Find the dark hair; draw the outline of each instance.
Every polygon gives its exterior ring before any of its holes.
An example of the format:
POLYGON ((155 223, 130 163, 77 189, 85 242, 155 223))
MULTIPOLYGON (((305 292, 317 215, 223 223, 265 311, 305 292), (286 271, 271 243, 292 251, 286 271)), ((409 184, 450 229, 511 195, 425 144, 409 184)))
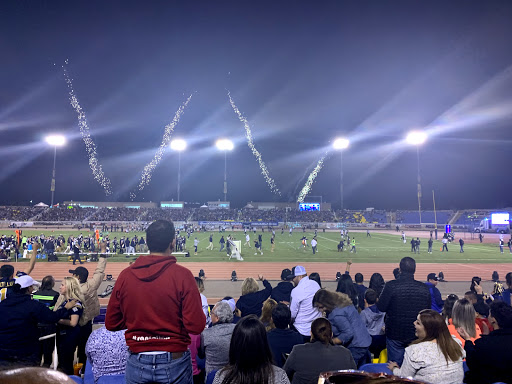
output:
POLYGON ((385 282, 381 274, 379 273, 375 273, 371 276, 369 284, 369 288, 373 289, 377 294, 379 297, 384 287, 385 283, 385 282))
POLYGON ((442 310, 442 315, 445 320, 451 319, 452 317, 452 310, 455 303, 459 298, 457 295, 453 294, 449 294, 444 302, 443 311, 442 310))
POLYGON ((41 285, 40 290, 52 290, 55 284, 55 280, 52 275, 48 275, 43 278, 41 285))
POLYGON ((276 307, 273 308, 272 313, 272 320, 276 328, 281 329, 287 329, 291 321, 291 312, 288 306, 282 303, 278 303, 276 307))
POLYGON ((506 274, 506 283, 510 288, 512 285, 512 272, 510 272, 506 274))
POLYGON ((339 292, 347 294, 349 296, 353 303, 356 308, 358 307, 359 295, 357 290, 353 282, 351 277, 347 274, 343 274, 339 280, 338 281, 336 292, 339 292))
POLYGON ((439 348, 445 357, 448 365, 448 360, 455 362, 463 357, 463 353, 462 349, 456 341, 452 338, 445 321, 439 313, 431 309, 426 309, 419 312, 419 317, 421 322, 425 329, 425 338, 417 340, 412 343, 420 343, 426 341, 436 340, 439 348))
POLYGON ((393 274, 395 279, 398 279, 400 274, 400 268, 396 267, 398 268, 394 268, 393 270, 393 274))
POLYGON ((400 269, 400 273, 407 273, 414 274, 416 269, 416 263, 414 259, 410 257, 405 257, 403 258, 402 258, 399 265, 400 269))
POLYGON ((147 245, 150 252, 165 252, 168 248, 175 238, 175 229, 173 223, 169 221, 165 220, 155 220, 146 230, 147 245))
POLYGON ((332 344, 332 328, 331 324, 328 319, 322 318, 317 318, 312 322, 311 327, 312 340, 320 342, 324 344, 332 344))
POLYGON ((480 285, 481 281, 481 278, 477 276, 473 277, 471 282, 470 291, 476 293, 475 287, 475 283, 479 285, 480 285))
POLYGON ((478 298, 476 292, 472 291, 468 291, 463 295, 466 296, 472 300, 478 300, 478 298))
POLYGON ((1 266, 0 269, 1 278, 4 279, 10 279, 14 274, 15 269, 14 268, 12 265, 7 264, 1 266))
POLYGON ((512 307, 504 302, 502 301, 493 301, 490 305, 490 315, 495 318, 498 325, 500 329, 512 329, 512 307))
POLYGON ((363 283, 364 279, 363 274, 359 273, 356 273, 354 279, 356 283, 363 283))
POLYGON ((376 303, 378 298, 377 293, 372 289, 370 288, 366 290, 365 295, 365 299, 368 304, 368 305, 372 305, 376 303))
POLYGON ((28 293, 29 288, 31 288, 32 287, 21 288, 21 285, 16 283, 12 286, 13 293, 20 294, 24 295, 28 293))
POLYGON ((229 364, 221 370, 225 375, 222 384, 228 384, 234 383, 239 384, 251 384, 268 383, 273 381, 272 354, 268 342, 264 326, 255 315, 250 315, 241 319, 234 328, 230 343, 229 356, 229 364))
POLYGON ((312 280, 316 281, 319 285, 321 289, 322 287, 321 281, 319 273, 315 272, 314 272, 309 275, 309 279, 312 280))

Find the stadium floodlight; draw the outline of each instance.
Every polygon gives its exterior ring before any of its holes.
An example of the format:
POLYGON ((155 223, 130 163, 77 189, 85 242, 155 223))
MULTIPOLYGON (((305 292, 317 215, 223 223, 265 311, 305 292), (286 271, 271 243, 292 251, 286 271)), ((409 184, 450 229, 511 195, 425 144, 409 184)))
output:
POLYGON ((57 147, 58 146, 63 146, 66 144, 66 140, 65 136, 61 135, 50 135, 45 137, 45 140, 47 144, 57 147))
POLYGON ((227 152, 232 150, 234 149, 234 145, 232 141, 228 139, 222 138, 224 139, 219 139, 216 141, 216 145, 217 149, 224 152, 224 201, 227 201, 227 152))
POLYGON ((45 137, 45 139, 46 143, 54 147, 54 156, 52 176, 51 187, 51 203, 50 207, 53 207, 54 199, 55 186, 56 166, 56 155, 57 147, 65 146, 66 142, 66 137, 62 135, 50 135, 45 137))
POLYGON ((344 138, 337 138, 333 143, 333 148, 337 150, 347 149, 348 148, 350 143, 348 139, 344 138))
POLYGON ((222 151, 230 151, 234 149, 234 145, 232 141, 228 139, 220 139, 216 141, 216 148, 222 151))
POLYGON ((423 131, 419 131, 411 131, 407 134, 406 139, 407 143, 416 147, 417 157, 417 189, 418 207, 420 226, 422 222, 421 211, 421 206, 422 192, 421 187, 420 166, 419 147, 426 142, 427 138, 427 134, 423 131))
POLYGON ((178 151, 180 152, 186 149, 187 148, 187 144, 185 140, 181 139, 175 139, 171 141, 170 146, 172 150, 178 151))
POLYGON ((423 131, 412 131, 407 134, 406 139, 406 140, 408 144, 417 146, 421 145, 425 143, 427 139, 427 134, 423 131))
POLYGON ((350 144, 349 140, 347 138, 339 137, 341 138, 336 138, 333 143, 333 148, 340 151, 340 210, 343 210, 344 208, 343 175, 343 154, 344 150, 348 148, 350 144))
POLYGON ((177 151, 178 153, 178 170, 177 191, 177 201, 181 201, 180 199, 180 195, 181 173, 181 152, 185 150, 187 148, 187 144, 185 140, 181 139, 175 139, 171 141, 170 145, 171 149, 177 151))

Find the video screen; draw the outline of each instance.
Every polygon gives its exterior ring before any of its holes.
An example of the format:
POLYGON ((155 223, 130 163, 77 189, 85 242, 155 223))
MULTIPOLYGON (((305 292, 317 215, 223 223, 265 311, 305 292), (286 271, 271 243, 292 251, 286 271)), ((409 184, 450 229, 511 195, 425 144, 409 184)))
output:
POLYGON ((320 203, 300 203, 299 206, 299 211, 320 211, 320 203))
POLYGON ((492 213, 491 216, 491 220, 492 224, 504 224, 508 225, 510 222, 510 217, 509 213, 492 213))

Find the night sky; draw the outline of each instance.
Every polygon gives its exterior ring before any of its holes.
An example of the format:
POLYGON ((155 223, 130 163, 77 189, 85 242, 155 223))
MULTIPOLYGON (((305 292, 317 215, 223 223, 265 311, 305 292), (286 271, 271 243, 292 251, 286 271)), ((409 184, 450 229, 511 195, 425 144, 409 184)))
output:
POLYGON ((230 1, 0 1, 0 204, 49 203, 53 150, 43 140, 48 133, 66 134, 69 144, 57 150, 57 187, 54 200, 129 201, 130 192, 136 191, 136 201, 176 200, 178 155, 168 148, 143 192, 137 189, 144 166, 151 161, 162 140, 164 129, 189 95, 193 95, 171 137, 187 139, 189 147, 181 156, 182 173, 181 196, 184 201, 202 203, 223 198, 224 156, 213 146, 218 137, 230 137, 236 147, 228 156, 228 200, 239 207, 250 201, 295 201, 309 174, 326 151, 330 151, 309 195, 322 197, 324 201, 339 204, 340 154, 330 149, 335 136, 348 136, 352 145, 344 152, 345 208, 416 209, 416 149, 403 143, 405 134, 412 129, 425 129, 431 136, 419 151, 425 209, 432 209, 432 189, 436 192, 437 209, 512 207, 510 166, 512 159, 512 1, 230 1), (93 176, 75 110, 71 106, 62 66, 66 62, 76 95, 84 111, 102 169, 111 182, 113 194, 108 197, 93 176), (250 124, 254 142, 282 194, 272 194, 246 141, 244 127, 229 104, 227 90, 250 124))

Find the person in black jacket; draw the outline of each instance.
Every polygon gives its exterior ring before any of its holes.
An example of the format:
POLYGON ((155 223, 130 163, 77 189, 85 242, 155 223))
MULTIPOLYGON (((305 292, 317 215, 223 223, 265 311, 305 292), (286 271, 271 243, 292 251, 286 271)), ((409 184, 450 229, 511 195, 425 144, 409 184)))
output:
POLYGON ((237 300, 236 307, 241 311, 241 317, 244 317, 248 315, 253 314, 259 317, 261 316, 263 303, 270 295, 272 291, 272 286, 263 276, 259 275, 258 277, 260 281, 262 281, 265 288, 260 291, 257 281, 251 277, 245 279, 242 285, 242 296, 237 300))
POLYGON ((68 311, 76 304, 76 300, 69 301, 63 308, 53 312, 44 304, 36 300, 32 300, 31 294, 35 286, 39 286, 39 284, 27 275, 16 278, 12 293, 4 300, 0 304, 0 366, 18 365, 31 366, 39 366, 40 360, 39 354, 40 348, 38 340, 39 336, 38 323, 55 323, 68 315, 68 311))
POLYGON ((426 285, 419 281, 414 280, 414 276, 416 265, 415 260, 410 257, 404 257, 400 262, 400 278, 386 283, 377 303, 378 309, 382 312, 386 312, 386 343, 388 354, 388 361, 396 361, 400 367, 402 363, 406 347, 416 338, 414 323, 419 312, 424 309, 430 309, 431 305, 431 296, 429 290, 426 285))
POLYGON ((290 303, 290 298, 291 292, 294 287, 292 283, 288 280, 288 276, 292 274, 291 270, 286 268, 282 271, 281 276, 282 281, 277 284, 277 286, 272 289, 271 296, 272 299, 279 303, 283 303, 288 304, 290 303))
POLYGON ((490 314, 488 319, 495 330, 486 335, 483 335, 473 343, 470 337, 464 329, 460 328, 457 329, 461 337, 466 340, 464 348, 466 352, 466 360, 469 370, 466 374, 464 382, 470 384, 476 383, 481 384, 500 382, 512 383, 512 372, 510 369, 510 358, 512 355, 512 307, 501 301, 494 301, 490 306, 490 314))

